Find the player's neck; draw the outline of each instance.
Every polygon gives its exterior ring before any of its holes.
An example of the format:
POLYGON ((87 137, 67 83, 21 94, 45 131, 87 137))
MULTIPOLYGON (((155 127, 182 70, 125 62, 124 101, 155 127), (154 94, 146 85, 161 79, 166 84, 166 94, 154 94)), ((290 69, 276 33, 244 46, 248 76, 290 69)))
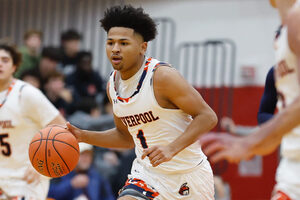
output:
POLYGON ((125 72, 120 72, 121 78, 122 80, 126 80, 130 78, 136 74, 143 65, 145 58, 144 56, 143 58, 138 61, 136 65, 130 68, 130 70, 128 70, 125 72))
POLYGON ((7 90, 13 81, 14 78, 12 77, 9 78, 4 80, 0 80, 0 92, 7 90))

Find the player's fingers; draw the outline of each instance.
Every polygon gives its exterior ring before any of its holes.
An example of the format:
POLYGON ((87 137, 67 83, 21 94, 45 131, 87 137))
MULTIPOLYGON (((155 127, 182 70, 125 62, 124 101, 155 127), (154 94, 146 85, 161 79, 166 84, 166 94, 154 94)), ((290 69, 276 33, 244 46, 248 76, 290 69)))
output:
POLYGON ((154 158, 160 154, 160 153, 161 152, 156 149, 154 150, 148 154, 148 157, 150 161, 154 159, 154 158))
POLYGON ((144 149, 143 152, 141 159, 143 159, 156 149, 156 147, 152 147, 150 148, 144 149))
POLYGON ((205 146, 212 142, 213 142, 218 139, 218 138, 220 134, 214 133, 210 133, 206 134, 200 137, 200 142, 201 146, 205 146))
POLYGON ((159 159, 155 161, 152 165, 154 167, 158 166, 159 165, 164 162, 164 159, 159 159))
POLYGON ((30 184, 35 180, 35 176, 34 172, 32 172, 28 170, 23 179, 24 180, 29 184, 30 184))
POLYGON ((155 156, 152 156, 151 160, 149 157, 150 162, 152 165, 159 160, 162 159, 162 155, 156 152, 154 152, 151 154, 155 153, 155 156))
POLYGON ((224 144, 221 143, 217 141, 215 142, 214 142, 208 145, 204 148, 203 149, 203 153, 204 151, 205 155, 210 156, 216 152, 224 149, 225 148, 224 144))
POLYGON ((69 122, 66 123, 66 128, 71 131, 76 129, 76 127, 74 126, 69 122))
POLYGON ((220 151, 214 154, 214 155, 210 157, 210 161, 214 163, 216 163, 223 160, 226 160, 232 163, 238 163, 240 160, 233 158, 228 151, 220 151))

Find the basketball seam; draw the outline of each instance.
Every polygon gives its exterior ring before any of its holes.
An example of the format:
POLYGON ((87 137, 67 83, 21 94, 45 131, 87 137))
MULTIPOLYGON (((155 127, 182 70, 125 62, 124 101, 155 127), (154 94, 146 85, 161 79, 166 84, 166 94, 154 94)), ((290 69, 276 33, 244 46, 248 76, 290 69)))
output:
POLYGON ((72 145, 69 144, 65 142, 60 140, 54 139, 58 134, 66 133, 70 133, 68 132, 59 132, 57 133, 55 134, 57 135, 54 135, 52 140, 58 141, 63 143, 67 144, 73 148, 79 153, 80 152, 76 149, 78 148, 76 148, 72 145))
POLYGON ((66 166, 68 170, 69 173, 70 171, 70 169, 65 161, 57 150, 54 143, 54 140, 56 136, 57 135, 61 133, 58 133, 53 136, 52 145, 54 149, 57 153, 66 166))
MULTIPOLYGON (((30 145, 31 144, 35 142, 40 140, 33 140, 35 141, 31 141, 30 145)), ((70 133, 68 132, 59 132, 59 134, 62 133, 70 133)), ((47 138, 45 139, 41 139, 43 140, 47 140, 47 138)), ((49 140, 49 139, 48 138, 48 140, 49 140)), ((50 138, 50 140, 51 140, 51 139, 50 138)))
POLYGON ((51 175, 48 167, 47 158, 47 146, 48 142, 49 134, 51 131, 53 127, 51 127, 49 131, 48 131, 46 144, 45 147, 45 161, 47 170, 49 174, 50 177, 51 175))
MULTIPOLYGON (((49 140, 45 139, 41 139, 41 140, 52 141, 60 142, 70 146, 71 147, 79 153, 79 151, 72 145, 60 140, 54 139, 47 139, 49 140)), ((32 144, 39 141, 40 140, 37 140, 31 143, 32 144)))
MULTIPOLYGON (((71 133, 69 132, 59 132, 56 134, 67 133, 71 133)), ((31 141, 30 145, 31 144, 35 142, 40 140, 33 140, 35 141, 31 141)), ((41 139, 44 140, 48 140, 46 139, 41 139)), ((50 140, 52 140, 51 138, 50 140)))
MULTIPOLYGON (((34 158, 42 143, 42 137, 42 133, 39 131, 41 138, 41 139, 36 141, 40 141, 40 143, 38 147, 34 153, 33 157, 32 158, 31 163, 33 163, 34 158)), ((31 142, 30 146, 32 144, 31 142)))

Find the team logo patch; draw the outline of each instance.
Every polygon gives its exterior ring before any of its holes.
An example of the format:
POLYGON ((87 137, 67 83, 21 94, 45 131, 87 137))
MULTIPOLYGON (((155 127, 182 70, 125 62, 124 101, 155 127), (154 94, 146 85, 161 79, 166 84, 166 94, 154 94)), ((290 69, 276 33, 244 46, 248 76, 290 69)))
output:
POLYGON ((189 195, 189 186, 188 188, 187 183, 183 183, 185 184, 182 184, 178 192, 180 195, 185 196, 189 195))

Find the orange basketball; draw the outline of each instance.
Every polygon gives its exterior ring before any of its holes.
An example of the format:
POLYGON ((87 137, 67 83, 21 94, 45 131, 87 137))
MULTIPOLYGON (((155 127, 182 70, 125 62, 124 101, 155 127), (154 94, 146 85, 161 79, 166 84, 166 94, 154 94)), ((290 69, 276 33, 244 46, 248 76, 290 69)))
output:
POLYGON ((63 176, 67 174, 73 170, 77 164, 79 157, 79 146, 77 141, 74 135, 67 130, 61 126, 57 125, 50 125, 45 128, 40 130, 33 138, 30 144, 29 149, 29 156, 31 163, 36 170, 41 174, 50 177, 59 177, 63 176))

